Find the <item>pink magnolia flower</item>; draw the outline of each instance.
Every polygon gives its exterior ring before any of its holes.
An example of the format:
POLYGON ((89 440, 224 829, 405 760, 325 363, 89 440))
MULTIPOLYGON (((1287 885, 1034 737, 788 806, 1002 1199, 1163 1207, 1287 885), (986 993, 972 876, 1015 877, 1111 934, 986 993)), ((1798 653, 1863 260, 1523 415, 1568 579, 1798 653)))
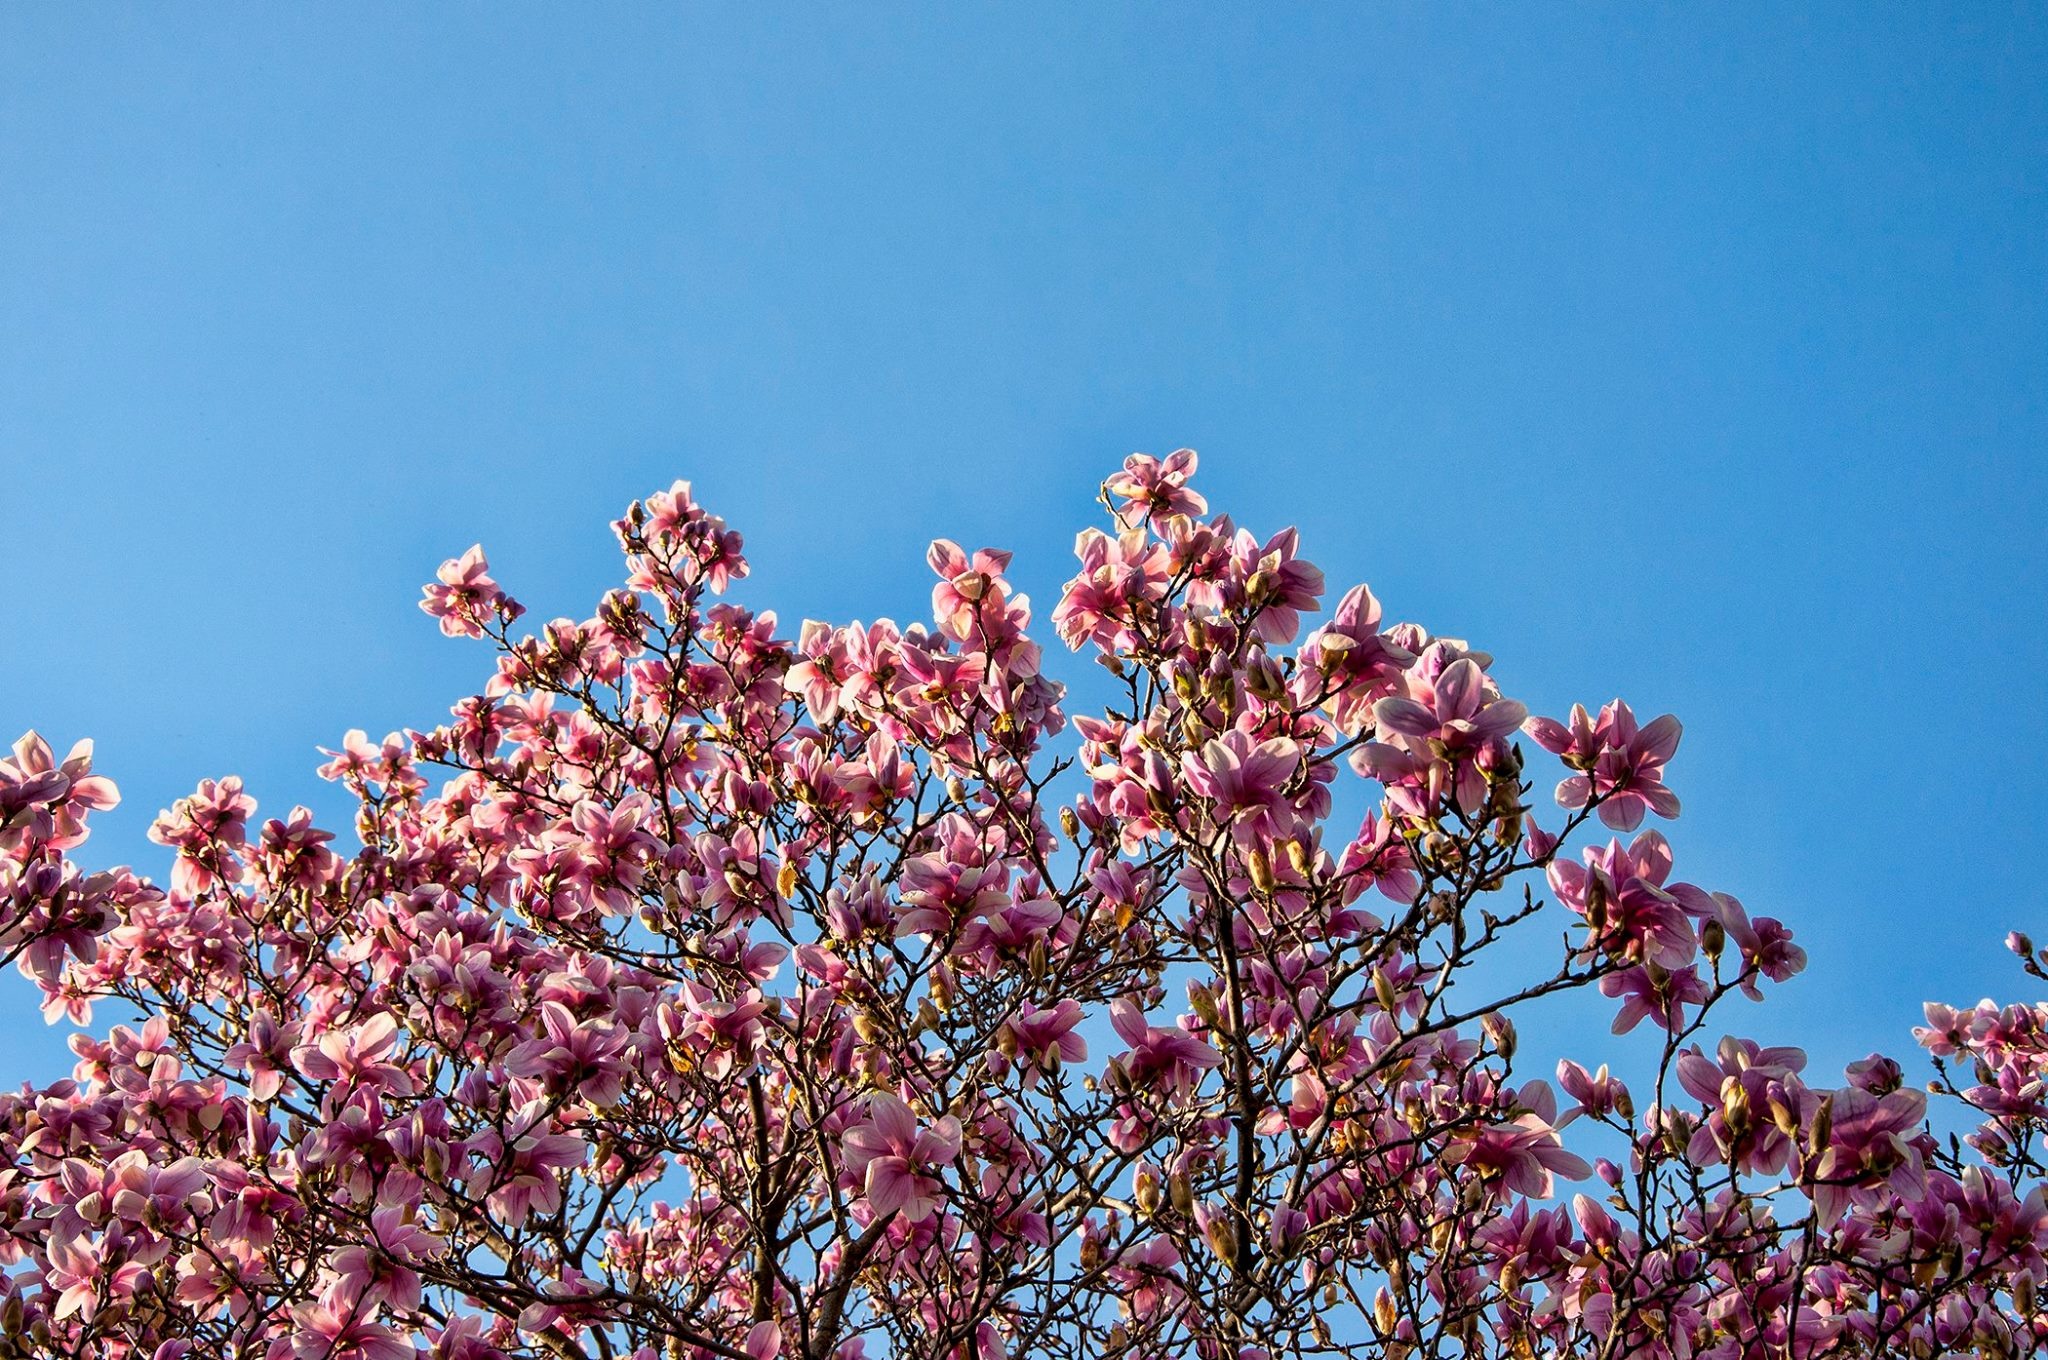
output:
POLYGON ((1684 1006, 1704 1006, 1708 995, 1706 986, 1695 967, 1689 966, 1668 972, 1651 962, 1602 978, 1599 989, 1605 995, 1624 999, 1611 1026, 1615 1034, 1630 1032, 1643 1018, 1653 1018, 1666 1030, 1676 1032, 1685 1024, 1684 1006))
POLYGON ((1137 1004, 1127 998, 1119 998, 1111 1004, 1112 1027, 1129 1047, 1119 1060, 1132 1085, 1141 1090, 1157 1090, 1174 1099, 1191 1093, 1202 1072, 1220 1065, 1223 1058, 1205 1041, 1183 1029, 1150 1027, 1137 1004))
POLYGON ((1669 892, 1664 886, 1673 864, 1669 846, 1655 831, 1643 833, 1626 849, 1618 841, 1584 851, 1584 865, 1554 859, 1546 875, 1560 902, 1587 920, 1593 947, 1629 962, 1647 960, 1671 970, 1690 964, 1697 948, 1697 935, 1687 910, 1708 915, 1710 898, 1682 883, 1669 892))
POLYGON ((437 572, 438 582, 424 587, 420 609, 439 620, 442 633, 448 636, 483 637, 487 623, 495 619, 509 621, 523 614, 523 607, 506 595, 488 573, 488 564, 480 545, 475 545, 460 557, 444 562, 437 572))
POLYGON ((847 1171, 859 1178, 868 1204, 877 1215, 899 1213, 907 1223, 920 1223, 933 1216, 944 1192, 940 1173, 959 1156, 962 1145, 962 1128, 955 1118, 947 1115, 922 1128, 906 1102, 887 1092, 873 1092, 866 1100, 866 1121, 849 1130, 845 1137, 847 1171))
POLYGON ((535 1101, 512 1115, 513 1127, 525 1130, 507 1139, 488 1129, 475 1140, 473 1154, 487 1169, 488 1205, 511 1226, 523 1225, 534 1213, 552 1213, 562 1205, 560 1173, 581 1167, 589 1155, 589 1144, 570 1133, 542 1133, 544 1104, 535 1101))
POLYGON ((417 1225, 408 1206, 389 1205, 374 1210, 371 1216, 371 1241, 345 1248, 335 1256, 330 1266, 335 1276, 334 1297, 353 1300, 365 1308, 381 1304, 403 1312, 418 1308, 423 1294, 420 1276, 412 1267, 445 1254, 445 1240, 417 1225))
POLYGON ((1081 571, 1065 584, 1060 602, 1053 611, 1052 622, 1063 641, 1074 650, 1089 642, 1104 648, 1128 645, 1165 595, 1170 568, 1168 554, 1160 544, 1147 540, 1142 530, 1132 529, 1115 538, 1090 528, 1076 539, 1075 552, 1081 571))
POLYGON ((375 1309, 363 1306, 360 1301, 342 1298, 326 1299, 295 1306, 291 1311, 297 1334, 282 1336, 269 1352, 269 1360, 414 1360, 415 1353, 410 1342, 375 1317, 375 1309))
POLYGON ((1163 533, 1173 519, 1184 520, 1207 513, 1207 501, 1187 484, 1198 468, 1198 453, 1185 447, 1161 459, 1138 452, 1127 457, 1121 471, 1108 479, 1103 489, 1111 496, 1122 498, 1116 512, 1128 522, 1144 522, 1163 533))
POLYGON ((315 1082, 334 1083, 346 1089, 388 1090, 402 1095, 414 1090, 414 1078, 396 1061, 399 1033, 396 1019, 390 1013, 379 1013, 358 1025, 328 1031, 309 1044, 303 1044, 292 1052, 292 1063, 301 1075, 315 1082))
POLYGON ((620 1099, 628 1073, 620 1056, 626 1040, 616 1024, 603 1018, 578 1019, 565 1005, 549 1000, 540 1007, 543 1034, 518 1047, 506 1061, 506 1071, 513 1075, 538 1079, 551 1089, 570 1092, 580 1099, 602 1107, 620 1099))
POLYGON ((1590 718, 1582 704, 1574 706, 1567 726, 1547 717, 1530 717, 1523 728, 1533 740, 1580 772, 1559 783, 1555 796, 1560 806, 1575 810, 1598 798, 1600 820, 1613 829, 1630 832, 1640 825, 1646 810, 1669 819, 1679 816, 1679 801, 1663 783, 1663 768, 1676 752, 1683 731, 1678 719, 1668 713, 1639 728, 1629 705, 1616 698, 1602 709, 1597 720, 1590 718))
POLYGON ((946 635, 962 641, 972 639, 984 598, 1000 600, 1005 590, 1001 578, 1013 554, 991 549, 978 549, 971 558, 958 544, 942 538, 930 544, 926 561, 941 579, 932 592, 934 617, 946 635))
POLYGON ((1549 1198, 1553 1193, 1553 1174, 1576 1180, 1587 1178, 1593 1170, 1588 1162, 1564 1148, 1557 1134, 1555 1099, 1548 1086, 1537 1080, 1523 1086, 1517 1102, 1524 1111, 1505 1123, 1477 1125, 1454 1134, 1443 1156, 1448 1164, 1464 1166, 1476 1172, 1484 1182, 1495 1183, 1504 1191, 1536 1198, 1549 1198))
POLYGON ((87 836, 84 824, 86 814, 118 805, 119 793, 112 780, 91 773, 94 744, 90 739, 76 742, 60 766, 54 759, 52 749, 33 729, 14 742, 12 759, 0 759, 0 849, 15 843, 24 832, 30 832, 50 849, 65 850, 81 844, 87 836))
POLYGON ((1925 1188, 1922 1150, 1911 1136, 1925 1116, 1926 1099, 1923 1093, 1907 1087, 1881 1096, 1851 1086, 1833 1093, 1826 1102, 1832 1113, 1830 1135, 1810 1170, 1814 1205, 1824 1226, 1833 1227, 1855 1203, 1870 1201, 1874 1188, 1882 1184, 1910 1197, 1925 1188))
POLYGON ((1447 665, 1431 680, 1411 670, 1408 695, 1380 699, 1372 710, 1380 730, 1426 741, 1438 741, 1451 752, 1469 752, 1518 728, 1527 712, 1521 703, 1489 694, 1490 682, 1472 656, 1462 656, 1447 665))
POLYGON ((1284 837, 1292 828, 1295 814, 1285 789, 1301 767, 1300 744, 1284 736, 1260 741, 1241 731, 1233 730, 1182 757, 1181 770, 1189 788, 1212 803, 1214 820, 1229 826, 1241 841, 1284 837))
POLYGON ((1089 1051, 1084 1037, 1075 1031, 1085 1015, 1081 1005, 1070 999, 1063 999, 1052 1008, 1038 1008, 1027 1003, 997 1031, 997 1051, 990 1057, 1003 1067, 1013 1058, 1024 1072, 1024 1083, 1028 1090, 1037 1086, 1041 1075, 1056 1072, 1062 1064, 1081 1062, 1089 1051))

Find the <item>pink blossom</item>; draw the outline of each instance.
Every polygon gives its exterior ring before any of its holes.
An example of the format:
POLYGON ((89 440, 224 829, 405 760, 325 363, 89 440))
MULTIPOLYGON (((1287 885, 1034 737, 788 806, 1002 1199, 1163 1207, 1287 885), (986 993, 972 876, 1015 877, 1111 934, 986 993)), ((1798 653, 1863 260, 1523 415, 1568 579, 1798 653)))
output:
POLYGON ((876 1215, 900 1214, 906 1222, 920 1223, 931 1217, 939 1206, 944 1187, 939 1174, 961 1153, 962 1131, 959 1122, 948 1115, 922 1127, 908 1105, 887 1091, 870 1094, 866 1104, 867 1120, 845 1134, 847 1170, 859 1177, 867 1203, 876 1215))
POLYGON ((442 633, 448 636, 483 637, 489 623, 517 619, 524 609, 504 593, 488 573, 488 564, 480 545, 474 545, 463 556, 444 562, 437 572, 438 582, 424 587, 420 609, 439 620, 442 633))
POLYGON ((1523 726, 1528 735, 1579 772, 1557 786, 1556 799, 1561 806, 1575 810, 1598 798, 1600 820, 1615 830, 1630 831, 1640 825, 1646 809, 1668 819, 1678 817, 1679 801, 1663 783, 1663 768, 1676 751, 1683 731, 1678 719, 1667 714, 1640 728, 1629 706, 1617 698, 1602 709, 1597 720, 1590 718, 1583 706, 1574 706, 1567 726, 1549 718, 1531 717, 1523 726))
POLYGON ((1214 817, 1244 839, 1283 835, 1292 827, 1293 815, 1287 789, 1300 767, 1301 747, 1288 737, 1259 741, 1244 732, 1234 730, 1207 742, 1198 754, 1192 752, 1182 758, 1182 773, 1190 789, 1212 803, 1214 817))
POLYGON ((1162 460, 1143 453, 1134 453, 1125 460, 1122 470, 1107 481, 1104 489, 1109 495, 1123 499, 1116 512, 1130 522, 1144 522, 1163 532, 1172 520, 1197 517, 1207 512, 1207 501, 1187 484, 1198 468, 1198 454, 1192 449, 1179 449, 1162 460))
POLYGON ((1220 1065, 1222 1060, 1215 1050, 1196 1036, 1178 1028, 1155 1028, 1147 1024, 1142 1010, 1128 998, 1119 998, 1111 1004, 1112 1026, 1128 1047, 1119 1060, 1130 1081, 1140 1089, 1156 1089, 1171 1098, 1182 1098, 1192 1091, 1202 1072, 1220 1065))

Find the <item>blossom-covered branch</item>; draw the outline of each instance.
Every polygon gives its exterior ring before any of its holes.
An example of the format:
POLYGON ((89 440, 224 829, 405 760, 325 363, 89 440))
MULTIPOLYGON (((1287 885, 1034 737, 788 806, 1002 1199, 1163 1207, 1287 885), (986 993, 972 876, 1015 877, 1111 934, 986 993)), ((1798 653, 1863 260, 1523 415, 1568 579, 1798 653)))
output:
MULTIPOLYGON (((74 864, 89 815, 117 797, 83 743, 62 763, 31 733, 0 766, 0 951, 42 988, 49 1018, 79 1026, 71 1078, 0 1097, 0 1356, 266 1360, 773 1360, 1402 1356, 1773 1357, 2037 1353, 2045 1344, 2047 1006, 1931 1007, 1919 1039, 1966 1138, 1942 1138, 1900 1063, 1877 1056, 1823 1079, 1799 1051, 1722 1033, 1722 1015, 1804 965, 1788 927, 1681 877, 1668 840, 1678 720, 1641 721, 1625 702, 1538 718, 1500 689, 1487 651, 1384 616, 1361 585, 1305 635, 1327 592, 1291 530, 1262 537, 1210 512, 1191 451, 1131 458, 1102 488, 1107 527, 1084 532, 1051 628, 1105 670, 1100 702, 1070 716, 1001 551, 932 544, 932 621, 783 625, 724 598, 748 570, 740 537, 678 485, 634 504, 616 525, 627 575, 590 615, 526 632, 479 547, 444 565, 421 604, 444 631, 497 649, 491 678, 441 725, 375 740, 351 731, 321 771, 356 801, 353 849, 301 809, 264 821, 238 778, 207 779, 151 828, 173 857, 162 881, 74 864), (1549 997, 1602 997, 1623 1040, 1531 1075, 1522 1050, 1549 997), (1551 788, 1523 764, 1545 752, 1564 767, 1551 788)), ((2034 978, 2048 961, 2014 938, 2034 978)))

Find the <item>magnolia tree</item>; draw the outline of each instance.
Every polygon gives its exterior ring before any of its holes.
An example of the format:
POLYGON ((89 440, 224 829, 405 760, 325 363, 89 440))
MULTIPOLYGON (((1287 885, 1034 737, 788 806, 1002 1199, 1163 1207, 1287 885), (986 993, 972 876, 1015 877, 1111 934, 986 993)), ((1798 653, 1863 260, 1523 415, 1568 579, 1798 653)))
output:
POLYGON ((1681 728, 1617 702, 1543 719, 1498 691, 1486 652, 1383 615, 1363 586, 1303 637, 1326 592, 1291 531, 1263 539, 1208 511, 1189 452, 1131 459, 1103 488, 1111 529, 1084 531, 1051 627, 1107 669, 1102 708, 1066 714, 1002 552, 933 544, 932 622, 801 626, 717 600, 747 570, 739 536, 677 484, 616 522, 628 574, 590 616, 525 632, 478 549, 444 565, 422 604, 446 632, 495 646, 495 674, 441 726, 371 741, 354 731, 322 771, 356 802, 353 850, 299 809, 264 822, 238 778, 204 781, 151 828, 174 856, 165 882, 74 864, 89 814, 116 800, 83 743, 61 762, 31 733, 0 766, 0 945, 43 990, 48 1017, 83 1027, 101 1004, 134 1023, 75 1037, 72 1078, 0 1097, 0 1355, 297 1360, 804 1360, 1385 1356, 1790 1357, 2040 1353, 2048 1207, 2042 1149, 2048 1006, 1927 1007, 1925 1083, 1878 1055, 1826 1077, 1797 1050, 1721 1035, 1722 1012, 1803 965, 1789 929, 1677 874, 1658 820, 1680 811, 1665 777, 1681 728), (1514 1017, 1573 991, 1608 999, 1617 1050, 1530 1074, 1514 1017))

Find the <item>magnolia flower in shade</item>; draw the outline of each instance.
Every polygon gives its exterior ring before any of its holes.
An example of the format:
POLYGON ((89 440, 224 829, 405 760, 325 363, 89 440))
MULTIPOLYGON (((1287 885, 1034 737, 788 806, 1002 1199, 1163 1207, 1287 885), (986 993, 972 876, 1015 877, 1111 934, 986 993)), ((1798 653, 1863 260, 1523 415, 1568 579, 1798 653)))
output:
POLYGON ((1548 1198, 1553 1194, 1554 1174, 1578 1181, 1592 1174, 1590 1163, 1563 1147, 1555 1126, 1557 1117, 1555 1099, 1548 1086, 1539 1081, 1526 1084, 1516 1098, 1524 1112, 1504 1123, 1469 1128, 1455 1133, 1443 1155, 1446 1162, 1476 1172, 1484 1183, 1497 1183, 1499 1190, 1535 1198, 1548 1198))
POLYGON ((1618 699, 1605 706, 1594 720, 1582 705, 1574 705, 1567 725, 1545 717, 1530 717, 1522 728, 1534 740, 1578 772, 1558 784, 1555 797, 1560 806, 1575 810, 1598 798, 1600 819, 1613 830, 1630 831, 1639 826, 1647 809, 1668 820, 1679 816, 1679 799, 1663 784, 1663 769, 1678 747, 1683 728, 1676 717, 1666 714, 1639 728, 1630 706, 1618 699))
POLYGON ((1026 1089, 1035 1088, 1041 1076, 1058 1071, 1062 1064, 1081 1062, 1089 1051, 1084 1037, 1075 1031, 1085 1016, 1080 1004, 1065 998, 1052 1008, 1040 1008, 1027 1003, 998 1030, 991 1061, 1003 1069, 1013 1060, 1021 1070, 1026 1089))
POLYGON ((1701 1007, 1708 1001, 1707 988, 1696 967, 1688 966, 1672 971, 1651 963, 1607 975, 1599 985, 1604 995, 1623 999, 1611 1027, 1615 1034, 1627 1033, 1645 1018, 1653 1018, 1666 1031, 1677 1032, 1686 1022, 1685 1006, 1701 1007))
POLYGON ((544 1102, 532 1102, 513 1117, 514 1127, 524 1129, 507 1138, 490 1129, 475 1139, 472 1154, 484 1169, 482 1176, 491 1209, 512 1226, 523 1224, 535 1213, 552 1213, 562 1202, 560 1173, 583 1165, 591 1148, 582 1138, 570 1134, 539 1132, 549 1126, 544 1102))
POLYGON ((1119 1059, 1130 1082, 1140 1090, 1157 1090, 1171 1098, 1182 1098, 1192 1090, 1202 1072, 1220 1065, 1222 1058, 1202 1039, 1182 1029, 1149 1026, 1141 1009, 1129 998, 1119 998, 1111 1004, 1112 1025, 1129 1048, 1119 1059))
POLYGON ((900 1214, 906 1222, 920 1223, 933 1216, 944 1190, 939 1174, 961 1154, 962 1132, 959 1121, 947 1115, 924 1127, 904 1101, 889 1092, 874 1092, 866 1100, 866 1121, 849 1130, 845 1136, 846 1168, 858 1178, 868 1205, 876 1215, 900 1214))
POLYGON ((1881 1186, 1909 1196, 1925 1189, 1923 1152, 1932 1145, 1931 1136, 1917 1133, 1926 1111, 1926 1096, 1920 1091, 1902 1088, 1881 1096, 1852 1086, 1833 1093, 1826 1102, 1831 1117, 1824 1122, 1817 1108, 1806 1132, 1817 1156, 1810 1168, 1815 1210, 1824 1226, 1834 1226, 1855 1203, 1874 1201, 1881 1186))
POLYGON ((333 1288, 336 1297, 352 1299, 368 1308, 384 1302, 401 1311, 416 1308, 422 1299, 422 1279, 412 1267, 445 1254, 444 1240, 419 1226, 410 1206, 386 1205, 371 1213, 371 1240, 345 1249, 335 1256, 330 1266, 336 1278, 333 1288))

